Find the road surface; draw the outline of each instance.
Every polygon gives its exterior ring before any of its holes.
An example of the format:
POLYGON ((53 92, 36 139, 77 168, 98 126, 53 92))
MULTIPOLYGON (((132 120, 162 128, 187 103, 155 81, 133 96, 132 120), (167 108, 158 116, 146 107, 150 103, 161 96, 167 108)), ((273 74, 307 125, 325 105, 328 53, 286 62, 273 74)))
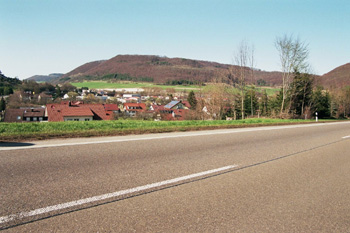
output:
POLYGON ((53 140, 22 143, 0 143, 0 228, 5 232, 350 232, 350 122, 335 123, 251 128, 160 134, 117 137, 53 140))

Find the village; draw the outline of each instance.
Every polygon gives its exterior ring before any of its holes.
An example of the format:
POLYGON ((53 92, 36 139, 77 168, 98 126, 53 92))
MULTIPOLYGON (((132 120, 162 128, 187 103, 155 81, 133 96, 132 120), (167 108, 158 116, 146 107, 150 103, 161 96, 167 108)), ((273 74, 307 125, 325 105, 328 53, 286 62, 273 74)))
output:
POLYGON ((6 122, 48 122, 73 121, 117 120, 123 118, 137 119, 166 120, 185 120, 191 110, 191 106, 185 96, 175 95, 142 95, 136 92, 143 92, 143 89, 125 90, 117 92, 105 89, 91 90, 86 88, 76 92, 69 92, 64 95, 59 103, 54 102, 53 94, 42 93, 38 95, 30 91, 17 94, 21 102, 36 100, 39 103, 47 103, 38 107, 30 107, 10 108, 6 109, 3 121, 6 122))

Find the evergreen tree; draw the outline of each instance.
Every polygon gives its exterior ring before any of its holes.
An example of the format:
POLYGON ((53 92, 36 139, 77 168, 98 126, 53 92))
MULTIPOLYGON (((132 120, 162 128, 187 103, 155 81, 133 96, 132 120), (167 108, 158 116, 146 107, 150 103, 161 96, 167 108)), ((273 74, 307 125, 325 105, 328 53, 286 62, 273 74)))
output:
POLYGON ((6 108, 6 103, 3 97, 2 96, 0 103, 0 111, 4 111, 6 108))
POLYGON ((4 87, 3 94, 5 95, 9 95, 14 93, 12 87, 10 86, 6 87, 4 87))
POLYGON ((194 109, 192 110, 196 109, 197 101, 196 96, 195 98, 195 93, 192 91, 191 90, 188 96, 187 100, 190 104, 191 105, 191 109, 194 109))
POLYGON ((279 93, 276 94, 276 96, 270 98, 268 104, 268 110, 271 116, 276 116, 279 111, 280 111, 283 99, 283 88, 282 88, 279 93))
POLYGON ((246 98, 244 99, 245 103, 244 102, 245 110, 245 115, 249 115, 253 116, 258 108, 258 100, 257 98, 255 89, 254 88, 249 90, 246 93, 246 98))
POLYGON ((61 97, 61 90, 59 86, 57 85, 56 84, 55 98, 57 98, 61 97))
POLYGON ((330 109, 331 101, 330 96, 328 92, 323 90, 321 87, 317 87, 317 88, 314 92, 312 98, 313 108, 314 112, 317 112, 319 118, 329 118, 330 116, 330 109))
POLYGON ((296 72, 295 71, 293 80, 290 86, 289 95, 288 94, 289 110, 287 111, 300 116, 304 115, 304 112, 305 108, 309 106, 312 98, 312 91, 313 81, 312 77, 308 74, 302 74, 298 72, 296 72))

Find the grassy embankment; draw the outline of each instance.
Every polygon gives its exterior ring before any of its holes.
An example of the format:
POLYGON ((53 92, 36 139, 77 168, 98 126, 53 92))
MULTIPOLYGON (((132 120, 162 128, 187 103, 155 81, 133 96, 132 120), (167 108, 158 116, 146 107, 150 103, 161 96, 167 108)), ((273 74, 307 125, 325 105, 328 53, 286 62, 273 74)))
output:
POLYGON ((233 128, 272 125, 311 123, 313 121, 297 120, 267 119, 263 118, 252 118, 252 119, 229 121, 202 121, 198 120, 184 121, 163 121, 157 122, 153 121, 131 120, 101 121, 79 122, 58 122, 36 123, 0 123, 0 140, 5 141, 12 141, 35 140, 54 138, 84 137, 135 134, 152 133, 157 133, 179 131, 201 130, 208 129, 233 128))

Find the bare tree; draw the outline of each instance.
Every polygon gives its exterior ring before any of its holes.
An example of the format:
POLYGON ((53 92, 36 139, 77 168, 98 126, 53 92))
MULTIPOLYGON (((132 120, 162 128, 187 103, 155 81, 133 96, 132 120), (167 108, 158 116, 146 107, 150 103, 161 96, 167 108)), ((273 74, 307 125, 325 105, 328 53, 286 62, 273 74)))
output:
MULTIPOLYGON (((249 62, 250 72, 251 80, 251 84, 254 89, 255 82, 255 78, 254 71, 256 65, 255 58, 254 53, 255 55, 255 49, 253 45, 252 46, 250 51, 249 62)), ((251 116, 255 115, 254 114, 253 102, 253 95, 250 95, 251 99, 251 116)))
POLYGON ((247 79, 250 73, 252 81, 253 79, 253 75, 252 70, 255 62, 254 59, 254 48, 249 46, 247 42, 244 39, 239 45, 234 57, 234 65, 238 66, 238 70, 233 67, 228 71, 230 72, 228 76, 230 80, 231 81, 238 80, 238 87, 240 92, 241 100, 241 118, 244 119, 245 117, 244 112, 245 106, 244 108, 245 91, 247 79))
POLYGON ((308 45, 300 41, 299 38, 294 39, 293 36, 284 35, 284 36, 276 38, 275 42, 275 46, 279 53, 281 69, 282 73, 282 101, 280 113, 282 116, 285 106, 285 102, 292 78, 294 71, 303 72, 307 70, 308 66, 307 59, 309 54, 308 45))

